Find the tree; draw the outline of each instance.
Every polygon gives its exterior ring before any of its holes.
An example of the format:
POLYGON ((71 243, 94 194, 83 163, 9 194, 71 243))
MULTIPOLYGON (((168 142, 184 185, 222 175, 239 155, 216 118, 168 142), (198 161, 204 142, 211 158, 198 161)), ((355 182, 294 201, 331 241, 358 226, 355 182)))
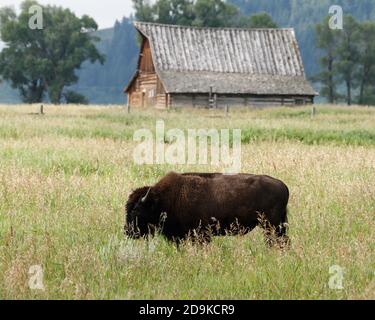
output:
POLYGON ((327 98, 330 103, 335 103, 339 96, 337 89, 338 84, 336 62, 337 64, 337 52, 338 36, 339 30, 334 30, 329 27, 329 21, 330 17, 326 17, 321 24, 316 25, 316 45, 323 53, 319 61, 322 71, 316 75, 311 78, 315 81, 321 83, 322 86, 321 93, 322 96, 327 98))
POLYGON ((352 91, 355 87, 356 74, 358 70, 359 50, 358 44, 359 42, 359 36, 360 32, 359 25, 352 16, 345 16, 344 19, 344 27, 339 33, 339 41, 337 49, 337 56, 338 60, 337 65, 338 74, 344 82, 346 87, 346 100, 348 105, 351 105, 353 100, 352 91))
POLYGON ((150 1, 142 0, 133 0, 133 4, 135 11, 135 19, 141 21, 168 24, 204 27, 236 27, 259 28, 277 28, 277 25, 267 13, 263 12, 248 17, 242 15, 237 7, 222 0, 158 0, 152 4, 150 1))
POLYGON ((87 99, 82 95, 74 91, 70 90, 63 93, 63 96, 67 104, 85 104, 87 105, 89 103, 87 99))
POLYGON ((255 14, 249 17, 243 18, 242 25, 243 26, 249 28, 278 28, 278 26, 273 20, 271 16, 264 12, 260 12, 262 13, 255 14))
POLYGON ((239 13, 238 9, 232 5, 228 4, 221 0, 196 0, 193 10, 195 14, 195 19, 193 22, 193 26, 204 27, 227 27, 236 26, 236 21, 238 21, 239 13))
MULTIPOLYGON (((18 88, 24 101, 33 103, 41 101, 44 95, 44 86, 40 75, 46 70, 43 64, 43 59, 40 55, 40 49, 35 45, 35 41, 40 38, 41 30, 32 30, 28 28, 29 14, 25 15, 25 9, 26 2, 22 7, 22 12, 18 18, 13 9, 6 7, 0 9, 0 34, 2 39, 8 46, 1 51, 0 56, 0 74, 5 80, 10 80, 14 88, 18 88)), ((28 2, 30 5, 35 3, 28 2)))
POLYGON ((359 37, 359 68, 358 72, 357 77, 359 84, 359 93, 358 104, 365 104, 369 102, 370 96, 372 96, 374 92, 375 74, 375 23, 371 21, 366 21, 359 26, 360 30, 359 37))
POLYGON ((145 22, 156 22, 155 17, 153 12, 154 6, 150 4, 151 3, 147 0, 132 0, 134 9, 135 11, 135 16, 136 20, 142 21, 145 22))
POLYGON ((159 23, 171 24, 176 25, 191 25, 195 18, 193 10, 194 5, 192 1, 188 0, 159 0, 155 5, 154 11, 156 12, 155 17, 159 23))
POLYGON ((346 16, 344 19, 344 26, 342 30, 332 30, 329 26, 329 17, 326 17, 322 23, 316 26, 316 46, 324 52, 320 60, 322 71, 312 79, 322 84, 321 95, 327 97, 330 103, 335 103, 340 96, 337 90, 338 86, 344 83, 346 92, 345 97, 348 105, 353 104, 353 90, 359 87, 359 95, 357 100, 359 104, 369 104, 374 103, 375 94, 375 88, 373 84, 375 81, 375 23, 370 21, 359 23, 352 16, 346 16))
POLYGON ((29 11, 30 6, 39 4, 35 1, 26 0, 21 4, 21 11, 18 17, 13 9, 7 8, 0 9, 0 29, 1 37, 7 46, 0 54, 0 75, 5 79, 10 81, 13 87, 18 89, 24 101, 30 103, 42 101, 46 91, 52 103, 60 104, 64 87, 72 84, 78 81, 75 71, 80 68, 83 62, 88 60, 93 64, 96 60, 103 64, 104 58, 95 47, 95 42, 99 40, 91 34, 98 28, 95 21, 86 15, 81 18, 76 17, 70 10, 54 6, 41 6, 43 11, 43 30, 34 30, 29 27, 30 16, 29 11))

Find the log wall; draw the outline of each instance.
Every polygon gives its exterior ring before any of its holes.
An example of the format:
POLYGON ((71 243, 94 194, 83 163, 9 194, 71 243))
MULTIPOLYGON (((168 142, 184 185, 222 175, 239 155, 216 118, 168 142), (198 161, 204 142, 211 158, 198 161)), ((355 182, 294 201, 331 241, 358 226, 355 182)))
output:
MULTIPOLYGON (((292 106, 309 104, 313 103, 313 97, 307 96, 265 96, 243 95, 217 95, 217 99, 215 105, 219 108, 223 108, 227 105, 230 107, 268 107, 285 105, 286 106, 292 106)), ((197 94, 171 94, 171 105, 174 107, 209 107, 209 95, 197 94)))

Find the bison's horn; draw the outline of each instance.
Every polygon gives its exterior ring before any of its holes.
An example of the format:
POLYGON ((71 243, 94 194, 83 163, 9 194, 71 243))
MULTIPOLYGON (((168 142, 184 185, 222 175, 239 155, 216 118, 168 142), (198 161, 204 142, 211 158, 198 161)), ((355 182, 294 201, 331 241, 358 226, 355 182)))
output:
POLYGON ((148 196, 151 190, 151 188, 149 188, 145 196, 143 197, 141 201, 142 203, 146 202, 148 196))

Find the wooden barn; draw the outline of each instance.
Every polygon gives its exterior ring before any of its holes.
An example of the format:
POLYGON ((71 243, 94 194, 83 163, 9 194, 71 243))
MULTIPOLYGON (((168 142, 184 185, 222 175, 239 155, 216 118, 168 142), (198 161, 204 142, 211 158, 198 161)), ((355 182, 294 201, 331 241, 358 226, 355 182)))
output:
POLYGON ((316 93, 306 79, 301 56, 293 29, 249 29, 227 28, 200 28, 135 22, 134 25, 142 37, 142 41, 137 71, 125 89, 130 107, 153 107, 162 108, 190 106, 198 107, 255 106, 296 105, 313 103, 316 93))

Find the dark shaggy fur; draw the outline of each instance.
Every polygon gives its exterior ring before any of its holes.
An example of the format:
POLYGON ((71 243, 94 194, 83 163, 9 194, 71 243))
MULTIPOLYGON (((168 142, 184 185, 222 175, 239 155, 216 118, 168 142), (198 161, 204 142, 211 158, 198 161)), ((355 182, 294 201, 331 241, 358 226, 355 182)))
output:
POLYGON ((194 173, 180 174, 171 172, 152 187, 145 186, 134 191, 129 197, 126 207, 126 220, 125 230, 128 235, 135 238, 152 234, 156 228, 169 239, 177 242, 189 236, 193 238, 197 237, 202 241, 209 242, 212 235, 243 234, 249 232, 258 225, 264 228, 267 242, 272 245, 275 241, 284 244, 289 241, 286 235, 287 209, 289 194, 287 186, 281 181, 268 176, 263 176, 246 174, 226 175, 215 173, 194 173))

